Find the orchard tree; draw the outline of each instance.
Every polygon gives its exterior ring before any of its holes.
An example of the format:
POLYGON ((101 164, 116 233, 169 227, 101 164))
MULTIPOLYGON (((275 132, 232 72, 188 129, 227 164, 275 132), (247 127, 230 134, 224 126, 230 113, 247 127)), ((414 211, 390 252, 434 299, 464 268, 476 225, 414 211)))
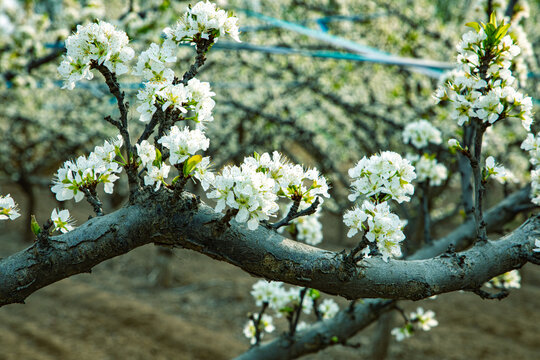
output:
MULTIPOLYGON (((88 154, 64 162, 56 172, 51 189, 59 202, 87 200, 95 215, 76 228, 67 210, 53 209, 49 219, 41 225, 33 216, 29 226, 36 240, 29 248, 0 260, 0 305, 22 302, 32 293, 63 278, 91 270, 95 265, 146 244, 189 249, 229 263, 263 279, 255 284, 251 292, 259 309, 248 318, 244 332, 254 346, 239 358, 293 358, 337 344, 342 344, 385 312, 396 309, 403 315, 404 325, 391 331, 400 340, 438 325, 434 312, 420 308, 408 315, 396 304, 399 299, 418 300, 457 290, 471 291, 486 299, 503 299, 510 288, 520 286, 516 270, 529 262, 540 265, 540 217, 534 216, 498 240, 488 239, 488 231, 509 222, 516 214, 540 204, 539 135, 531 134, 533 101, 518 88, 526 78, 513 76, 525 67, 518 61, 524 36, 514 32, 527 9, 506 7, 487 1, 488 21, 468 23, 469 28, 457 46, 457 70, 447 75, 434 96, 440 105, 430 105, 434 115, 446 112, 455 134, 449 139, 425 117, 393 129, 413 149, 406 157, 378 145, 376 126, 362 127, 361 121, 348 124, 362 128, 364 138, 353 138, 363 144, 365 156, 349 159, 360 152, 349 152, 346 159, 354 164, 341 179, 351 192, 337 201, 334 211, 342 211, 342 220, 357 246, 337 253, 313 247, 321 242, 320 208, 331 201, 329 180, 319 170, 294 163, 278 151, 237 154, 220 146, 213 153, 231 161, 243 156, 238 166, 230 163, 218 170, 210 155, 212 127, 221 120, 213 111, 218 104, 210 84, 196 78, 209 52, 224 36, 241 43, 237 18, 207 1, 189 6, 181 17, 163 30, 161 39, 136 52, 126 33, 103 19, 77 26, 65 42, 65 50, 58 68, 66 92, 99 75, 116 102, 117 111, 103 118, 117 133, 88 154), (498 163, 493 150, 488 157, 484 151, 485 135, 493 137, 496 127, 513 129, 515 123, 524 129, 521 145, 532 166, 531 184, 507 196, 487 212, 485 199, 494 179, 505 184, 520 178, 498 163), (465 222, 441 239, 433 239, 430 194, 450 188, 449 172, 443 162, 458 158, 457 173, 461 174, 462 197, 455 207, 464 209, 465 222), (404 248, 406 220, 400 217, 413 195, 421 218, 423 247, 414 253, 404 248), (127 202, 122 208, 106 215, 99 190, 111 195, 121 185, 116 183, 125 172, 127 202), (137 116, 132 120, 121 80, 135 75, 142 83, 135 100, 137 116), (196 57, 182 75, 174 70, 181 43, 195 47, 196 57), (285 317, 289 325, 285 334, 265 343, 262 336, 274 330, 272 316, 285 317), (349 307, 341 310, 334 301, 322 298, 321 292, 352 300, 349 307), (302 313, 315 313, 316 323, 301 322, 302 313), (206 205, 197 194, 203 191, 214 206, 206 205)), ((3 74, 20 96, 33 83, 26 78, 34 63, 25 63, 3 74)), ((18 177, 26 179, 43 163, 32 156, 11 161, 18 177)), ((0 220, 16 220, 20 215, 15 199, 6 194, 0 198, 0 220)), ((313 145, 315 158, 329 171, 339 168, 331 155, 313 145)), ((81 151, 89 139, 68 137, 58 151, 81 151)), ((17 151, 16 143, 24 144, 27 128, 23 126, 21 138, 1 139, 7 148, 17 151)), ((351 111, 355 110, 322 88, 322 96, 351 111)), ((6 134, 16 134, 15 117, 4 123, 6 134)), ((160 39, 156 32, 140 30, 131 30, 147 39, 160 39)), ((131 7, 120 19, 144 16, 131 7)), ((254 111, 236 99, 232 106, 250 113, 254 111)), ((30 53, 44 51, 39 46, 26 41, 30 53)), ((45 63, 59 55, 57 50, 37 62, 45 63)), ((8 2, 6 15, 22 9, 8 2)), ((308 131, 289 122, 285 124, 301 134, 308 131)), ((265 119, 279 125, 279 115, 268 115, 265 119)), ((309 82, 310 91, 320 92, 318 82, 309 82)), ((335 138, 346 137, 348 132, 335 129, 335 138)), ((14 51, 16 44, 5 40, 5 48, 14 51)), ((298 69, 287 69, 295 76, 302 72, 298 69)), ((332 148, 333 132, 326 148, 332 148)), ((33 146, 43 145, 38 136, 33 146)), ((11 25, 10 16, 0 18, 11 25)), ((17 33, 14 26, 3 31, 17 33)))

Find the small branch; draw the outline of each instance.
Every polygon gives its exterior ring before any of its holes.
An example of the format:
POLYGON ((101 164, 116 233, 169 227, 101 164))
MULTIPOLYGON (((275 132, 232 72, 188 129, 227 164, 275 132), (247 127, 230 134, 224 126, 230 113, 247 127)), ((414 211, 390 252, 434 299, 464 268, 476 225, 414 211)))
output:
POLYGON ((254 346, 258 345, 260 343, 261 335, 260 322, 261 324, 262 317, 265 311, 268 307, 269 306, 268 302, 263 302, 262 308, 258 314, 256 319, 252 318, 255 328, 255 336, 256 342, 254 346))
POLYGON ((361 260, 363 258, 362 256, 356 257, 356 254, 369 245, 370 241, 366 238, 364 233, 362 237, 361 241, 357 244, 355 248, 352 249, 348 255, 344 257, 344 262, 349 263, 347 264, 355 265, 357 261, 361 260))
POLYGON ((80 187, 79 190, 81 190, 85 195, 85 197, 88 202, 93 208, 93 209, 97 216, 103 216, 104 214, 103 210, 102 209, 102 203, 98 196, 96 192, 95 187, 88 188, 86 187, 80 187))
POLYGON ((404 319, 405 323, 409 323, 410 321, 409 319, 402 308, 397 305, 397 303, 394 303, 393 308, 400 313, 401 317, 404 319))
POLYGON ((483 299, 493 300, 495 299, 500 301, 501 300, 505 298, 509 295, 509 291, 506 289, 502 289, 500 292, 496 293, 491 293, 484 291, 479 288, 472 290, 472 291, 483 299))
POLYGON ((293 314, 292 317, 292 321, 290 321, 290 328, 289 335, 291 338, 294 337, 299 320, 302 311, 304 298, 308 289, 309 288, 305 287, 301 290, 300 291, 299 302, 298 306, 296 310, 293 314))
POLYGON ((310 207, 298 212, 299 205, 301 200, 295 200, 287 216, 278 222, 273 224, 268 225, 270 228, 276 230, 283 226, 286 226, 290 224, 290 221, 299 217, 311 215, 315 213, 320 202, 319 197, 317 197, 310 207))
MULTIPOLYGON (((187 85, 188 81, 194 78, 197 74, 199 70, 204 64, 206 60, 206 54, 210 48, 214 43, 214 37, 210 35, 209 39, 205 39, 201 38, 196 41, 197 45, 196 44, 196 49, 197 55, 194 64, 192 64, 190 68, 183 76, 181 83, 187 85)), ((176 77, 173 82, 174 85, 180 83, 180 80, 176 77)))
POLYGON ((422 193, 422 212, 424 223, 424 243, 431 243, 431 237, 430 232, 431 222, 429 208, 429 179, 421 183, 422 193))
POLYGON ((119 131, 123 139, 126 150, 127 158, 127 164, 125 167, 128 178, 128 181, 130 189, 130 201, 133 201, 134 196, 139 188, 139 179, 137 175, 137 166, 135 164, 133 147, 131 144, 130 136, 128 128, 128 114, 129 104, 124 101, 125 94, 121 90, 115 74, 108 69, 105 65, 101 64, 94 60, 91 60, 91 68, 98 70, 103 75, 111 93, 116 98, 119 111, 120 111, 120 120, 113 120, 110 116, 104 119, 114 125, 119 131))
POLYGON ((485 191, 485 182, 482 175, 481 156, 483 135, 488 126, 479 119, 476 118, 472 119, 475 128, 474 141, 474 150, 473 157, 470 159, 473 172, 474 190, 475 199, 474 210, 474 215, 477 232, 477 241, 483 243, 487 242, 487 235, 486 224, 483 217, 483 198, 485 191))
POLYGON ((137 141, 137 145, 143 143, 141 142, 148 139, 153 132, 155 128, 158 124, 163 116, 163 112, 160 107, 158 107, 152 117, 150 122, 148 123, 147 124, 144 131, 141 135, 137 141))

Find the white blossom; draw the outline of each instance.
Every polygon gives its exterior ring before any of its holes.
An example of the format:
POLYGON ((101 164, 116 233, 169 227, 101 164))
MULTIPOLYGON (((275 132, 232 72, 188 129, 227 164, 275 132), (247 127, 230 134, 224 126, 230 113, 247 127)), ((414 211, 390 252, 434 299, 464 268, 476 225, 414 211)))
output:
POLYGON ((63 165, 56 173, 51 191, 56 194, 56 200, 61 201, 73 199, 77 202, 84 198, 84 194, 80 188, 93 188, 101 182, 104 186, 104 191, 110 194, 113 192, 114 182, 119 178, 116 174, 120 173, 122 169, 114 159, 116 155, 116 151, 122 146, 122 140, 119 138, 110 142, 106 141, 103 146, 98 146, 87 156, 79 156, 75 161, 67 160, 63 165))
POLYGON ((410 314, 410 319, 416 326, 425 331, 429 331, 432 327, 438 326, 438 322, 435 318, 435 313, 430 310, 424 312, 424 310, 422 307, 418 307, 416 311, 410 314))
POLYGON ((533 252, 540 252, 540 239, 535 239, 535 249, 534 247, 533 252))
POLYGON ((146 140, 142 140, 140 144, 136 144, 136 147, 137 153, 141 161, 144 166, 151 165, 156 159, 156 148, 146 140))
POLYGON ((428 154, 424 154, 421 156, 408 154, 407 158, 412 164, 415 168, 415 171, 417 175, 416 181, 423 182, 429 180, 430 182, 429 184, 433 186, 437 186, 441 185, 443 181, 447 179, 447 168, 442 164, 438 163, 434 156, 429 156, 428 154))
POLYGON ((350 201, 355 201, 360 195, 368 197, 379 194, 384 194, 400 203, 404 201, 410 201, 409 195, 413 195, 414 189, 411 183, 416 177, 413 167, 408 160, 404 159, 397 153, 388 151, 384 151, 379 155, 374 155, 369 158, 364 157, 357 163, 355 167, 349 170, 349 176, 353 178, 352 187, 352 194, 348 196, 350 201))
POLYGON ((202 150, 203 151, 207 150, 209 146, 209 140, 200 129, 190 130, 188 126, 186 126, 181 130, 176 126, 172 126, 169 132, 158 140, 158 142, 170 150, 170 163, 173 165, 182 163, 191 156, 202 150))
MULTIPOLYGON (((260 339, 262 339, 264 335, 264 332, 270 333, 274 331, 275 327, 274 326, 272 317, 266 314, 262 314, 258 328, 259 326, 260 339)), ((256 342, 256 329, 254 320, 250 319, 246 324, 243 330, 244 335, 249 339, 251 344, 254 345, 256 342)))
POLYGON ((153 42, 148 49, 139 55, 138 61, 133 73, 135 75, 141 76, 144 80, 151 81, 165 81, 172 84, 174 77, 174 71, 166 64, 176 62, 176 46, 172 47, 164 45, 160 46, 153 42))
POLYGON ((441 132, 428 121, 424 119, 410 123, 406 126, 403 132, 403 139, 404 143, 410 143, 419 149, 426 147, 430 143, 438 145, 442 143, 441 132))
POLYGON ((485 123, 493 124, 502 118, 516 118, 520 119, 524 128, 529 131, 532 121, 531 109, 532 105, 531 99, 525 96, 515 89, 517 83, 510 70, 511 60, 520 53, 520 49, 508 34, 497 41, 484 41, 487 37, 482 24, 480 31, 471 31, 463 35, 462 39, 457 47, 458 53, 457 60, 459 64, 459 69, 451 74, 443 87, 437 91, 434 96, 438 100, 449 100, 452 104, 451 118, 455 119, 460 126, 468 123, 470 119, 475 118, 485 123), (487 68, 480 62, 487 52, 493 55, 487 68))
POLYGON ((503 289, 520 288, 521 286, 521 278, 520 274, 518 270, 513 270, 508 272, 507 272, 497 276, 488 281, 485 285, 491 288, 505 288, 503 289))
POLYGON ((13 220, 19 217, 21 215, 18 211, 17 206, 10 194, 4 196, 0 196, 0 220, 13 220))
POLYGON ((215 4, 208 2, 201 1, 193 6, 187 8, 185 13, 174 27, 164 29, 167 39, 176 43, 185 42, 195 42, 197 37, 204 39, 209 39, 211 35, 216 42, 219 37, 227 34, 236 41, 240 43, 239 32, 237 23, 238 19, 232 15, 228 15, 224 10, 217 8, 215 4))
POLYGON ((76 82, 82 79, 92 80, 93 75, 90 71, 91 61, 94 61, 105 66, 112 72, 120 75, 128 72, 127 62, 133 58, 134 54, 133 49, 128 46, 129 40, 125 32, 116 30, 113 25, 103 21, 99 21, 84 26, 78 25, 76 33, 68 37, 65 43, 67 52, 62 62, 58 68, 60 74, 66 81, 64 88, 73 89, 76 82))
POLYGON ((395 328, 391 330, 391 334, 395 336, 397 341, 402 341, 412 336, 412 328, 408 326, 404 326, 406 327, 396 328, 395 328))
POLYGON ((147 174, 144 178, 144 186, 155 186, 155 191, 159 190, 162 184, 168 176, 170 170, 170 166, 163 163, 159 166, 155 166, 150 163, 147 166, 147 174))
POLYGON ((322 318, 325 319, 329 319, 334 317, 339 311, 339 307, 335 301, 331 299, 325 299, 318 307, 319 312, 322 314, 322 318))
POLYGON ((74 220, 70 217, 69 210, 66 209, 58 211, 57 209, 53 209, 52 213, 50 218, 54 225, 54 229, 63 232, 61 233, 66 233, 74 229, 74 220))

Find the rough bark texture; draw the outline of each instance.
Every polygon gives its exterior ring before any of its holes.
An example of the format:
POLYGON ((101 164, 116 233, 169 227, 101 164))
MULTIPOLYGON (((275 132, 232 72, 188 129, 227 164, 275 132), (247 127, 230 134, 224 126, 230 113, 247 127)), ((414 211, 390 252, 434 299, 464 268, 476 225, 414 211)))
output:
MULTIPOLYGON (((209 207, 198 202, 194 196, 186 193, 179 199, 169 192, 163 191, 158 193, 142 192, 134 203, 111 214, 92 219, 73 231, 50 238, 48 247, 35 245, 0 261, 0 305, 23 301, 31 293, 54 282, 78 273, 90 271, 92 267, 107 259, 123 254, 139 246, 150 243, 181 247, 197 251, 216 259, 231 263, 256 276, 313 288, 350 299, 383 297, 390 299, 419 299, 441 293, 463 289, 475 289, 494 276, 524 265, 531 256, 535 238, 540 230, 540 218, 535 217, 500 241, 478 245, 464 252, 425 260, 391 260, 387 263, 378 258, 364 260, 356 267, 343 261, 343 254, 322 250, 284 238, 274 231, 261 226, 255 231, 248 230, 246 226, 235 224, 229 227, 218 220, 222 217, 209 207)), ((501 207, 496 213, 510 212, 508 208, 501 207)))
MULTIPOLYGON (((317 352, 337 344, 330 340, 333 334, 338 335, 341 342, 353 336, 394 307, 395 301, 375 299, 354 306, 354 316, 350 316, 347 309, 340 311, 337 318, 319 322, 315 326, 297 334, 293 339, 281 337, 252 348, 237 358, 243 360, 254 359, 279 360, 294 359, 304 355, 317 352)), ((457 228, 447 236, 421 249, 407 259, 425 259, 437 256, 445 252, 450 245, 457 250, 463 249, 472 243, 475 231, 474 220, 471 219, 457 228)), ((530 205, 529 194, 531 188, 527 187, 509 196, 485 214, 485 219, 488 225, 488 229, 499 226, 508 222, 521 210, 526 209, 530 205)))

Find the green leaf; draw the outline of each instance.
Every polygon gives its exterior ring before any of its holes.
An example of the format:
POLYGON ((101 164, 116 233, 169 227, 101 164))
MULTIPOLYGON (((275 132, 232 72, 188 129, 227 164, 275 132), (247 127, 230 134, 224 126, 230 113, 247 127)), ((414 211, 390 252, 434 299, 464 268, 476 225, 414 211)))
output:
POLYGON ((479 32, 481 28, 480 29, 480 25, 476 22, 469 22, 465 24, 467 27, 471 27, 472 28, 478 32, 479 32))
POLYGON ((162 160, 162 155, 160 151, 156 148, 155 150, 156 154, 156 157, 154 161, 152 162, 153 166, 161 168, 162 160))
POLYGON ((331 342, 333 343, 337 343, 339 342, 339 338, 336 336, 332 336, 331 338, 331 342))
POLYGON ((310 289, 309 291, 309 295, 313 300, 314 298, 314 300, 319 298, 320 296, 320 292, 318 290, 314 289, 310 289))
POLYGON ((184 162, 183 173, 185 177, 189 176, 189 175, 202 160, 202 156, 200 155, 194 155, 184 162))
POLYGON ((293 313, 294 311, 294 309, 288 306, 287 306, 285 307, 284 307, 279 310, 280 312, 289 313, 293 313))
POLYGON ((33 233, 37 236, 41 233, 42 230, 41 229, 35 217, 35 215, 32 215, 31 218, 31 229, 33 233))

